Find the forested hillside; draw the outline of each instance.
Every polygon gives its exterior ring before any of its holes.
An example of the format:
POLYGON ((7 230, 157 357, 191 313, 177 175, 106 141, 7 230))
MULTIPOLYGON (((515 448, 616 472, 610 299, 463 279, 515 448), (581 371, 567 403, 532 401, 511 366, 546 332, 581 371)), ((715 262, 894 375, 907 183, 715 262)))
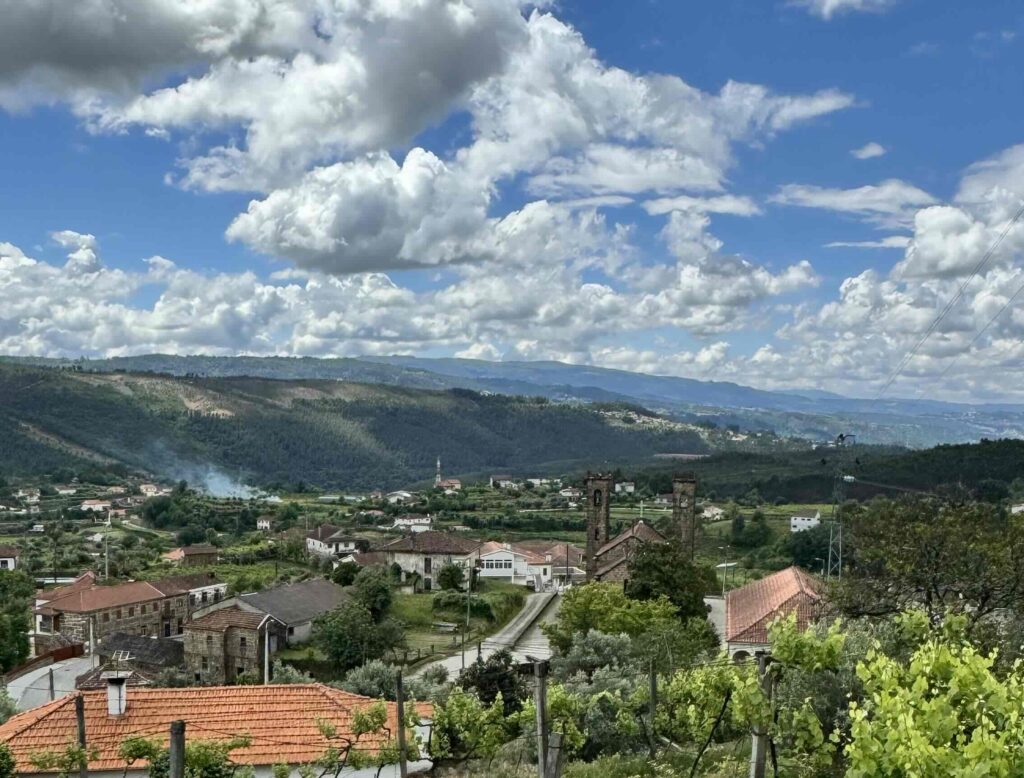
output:
POLYGON ((548 462, 593 464, 644 459, 656 453, 694 453, 708 450, 697 432, 680 424, 629 424, 607 409, 458 390, 436 391, 319 380, 281 381, 250 378, 181 378, 154 375, 100 374, 0 365, 0 470, 11 475, 48 472, 57 467, 132 467, 164 477, 201 481, 212 473, 220 480, 238 479, 257 486, 313 485, 325 488, 390 488, 431 477, 438 455, 449 473, 484 472, 497 469, 541 468, 548 462))

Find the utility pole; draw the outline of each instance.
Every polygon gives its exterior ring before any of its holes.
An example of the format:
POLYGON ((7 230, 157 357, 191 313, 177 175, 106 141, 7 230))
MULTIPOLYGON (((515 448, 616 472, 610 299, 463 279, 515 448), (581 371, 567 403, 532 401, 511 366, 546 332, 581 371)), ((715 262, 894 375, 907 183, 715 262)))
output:
POLYGON ((104 574, 104 579, 109 581, 109 549, 108 534, 104 533, 104 559, 105 563, 104 574))
MULTIPOLYGON (((752 732, 752 741, 749 778, 765 778, 768 747, 768 735, 763 726, 755 725, 752 732)), ((761 687, 769 701, 771 700, 771 679, 768 673, 769 655, 765 652, 759 652, 757 656, 759 677, 761 687)))
POLYGON ((547 676, 548 666, 546 661, 534 661, 535 690, 534 694, 535 698, 537 734, 538 768, 538 778, 547 778, 547 771, 546 766, 548 751, 548 737, 546 703, 547 699, 547 676))
POLYGON ((49 700, 52 701, 55 699, 55 690, 54 671, 51 666, 48 671, 49 700))
POLYGON ((169 753, 169 778, 184 778, 185 764, 185 722, 182 720, 171 721, 170 728, 169 753))
POLYGON ((655 723, 658 690, 657 685, 657 675, 654 660, 650 660, 649 679, 649 719, 650 741, 650 755, 652 760, 655 759, 657 738, 656 734, 655 723))
POLYGON ((399 766, 400 778, 407 778, 406 747, 403 674, 400 667, 397 673, 396 684, 397 732, 397 739, 399 754, 399 766))
POLYGON ((88 774, 88 762, 86 732, 84 706, 84 696, 79 692, 75 698, 75 709, 77 725, 78 744, 82 751, 81 761, 79 765, 79 778, 87 778, 88 774))

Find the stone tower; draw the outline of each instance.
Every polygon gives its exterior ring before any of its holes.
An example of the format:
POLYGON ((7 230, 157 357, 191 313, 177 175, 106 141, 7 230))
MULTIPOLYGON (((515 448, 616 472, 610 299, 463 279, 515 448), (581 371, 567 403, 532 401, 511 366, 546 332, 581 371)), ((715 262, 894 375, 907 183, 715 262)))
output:
POLYGON ((699 529, 696 511, 696 497, 697 477, 691 473, 673 478, 672 507, 673 525, 679 529, 682 547, 690 559, 694 558, 699 529))
POLYGON ((586 570, 587 581, 592 580, 597 567, 596 552, 609 541, 610 525, 610 496, 614 489, 614 482, 612 474, 588 474, 585 480, 585 508, 587 521, 586 570))

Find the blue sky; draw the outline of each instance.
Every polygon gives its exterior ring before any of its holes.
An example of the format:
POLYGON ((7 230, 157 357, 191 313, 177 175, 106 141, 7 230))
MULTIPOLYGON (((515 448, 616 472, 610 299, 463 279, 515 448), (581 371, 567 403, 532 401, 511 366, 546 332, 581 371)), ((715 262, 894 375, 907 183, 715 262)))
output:
POLYGON ((171 0, 79 4, 72 10, 55 0, 15 10, 0 37, 0 353, 95 356, 154 352, 343 355, 402 353, 500 359, 554 359, 784 388, 813 386, 863 396, 876 395, 943 306, 964 287, 954 307, 887 392, 911 397, 925 390, 963 401, 1018 398, 1024 317, 1005 305, 1024 280, 1018 261, 1024 233, 1010 218, 1022 202, 1021 97, 1024 9, 1010 0, 883 0, 560 2, 539 8, 509 0, 410 0, 406 3, 335 4, 329 0, 206 1, 187 11, 171 0), (1008 235, 980 274, 970 272, 1006 227, 1008 235), (889 247, 827 246, 885 242, 889 247))

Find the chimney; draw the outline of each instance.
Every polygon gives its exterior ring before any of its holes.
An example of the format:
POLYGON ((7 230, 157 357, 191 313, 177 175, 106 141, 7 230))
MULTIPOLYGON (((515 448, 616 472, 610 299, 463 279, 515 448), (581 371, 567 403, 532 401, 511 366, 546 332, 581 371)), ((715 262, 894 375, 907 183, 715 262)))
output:
POLYGON ((120 672, 114 672, 107 679, 107 690, 108 716, 119 716, 125 714, 127 703, 127 674, 122 675, 120 672))

